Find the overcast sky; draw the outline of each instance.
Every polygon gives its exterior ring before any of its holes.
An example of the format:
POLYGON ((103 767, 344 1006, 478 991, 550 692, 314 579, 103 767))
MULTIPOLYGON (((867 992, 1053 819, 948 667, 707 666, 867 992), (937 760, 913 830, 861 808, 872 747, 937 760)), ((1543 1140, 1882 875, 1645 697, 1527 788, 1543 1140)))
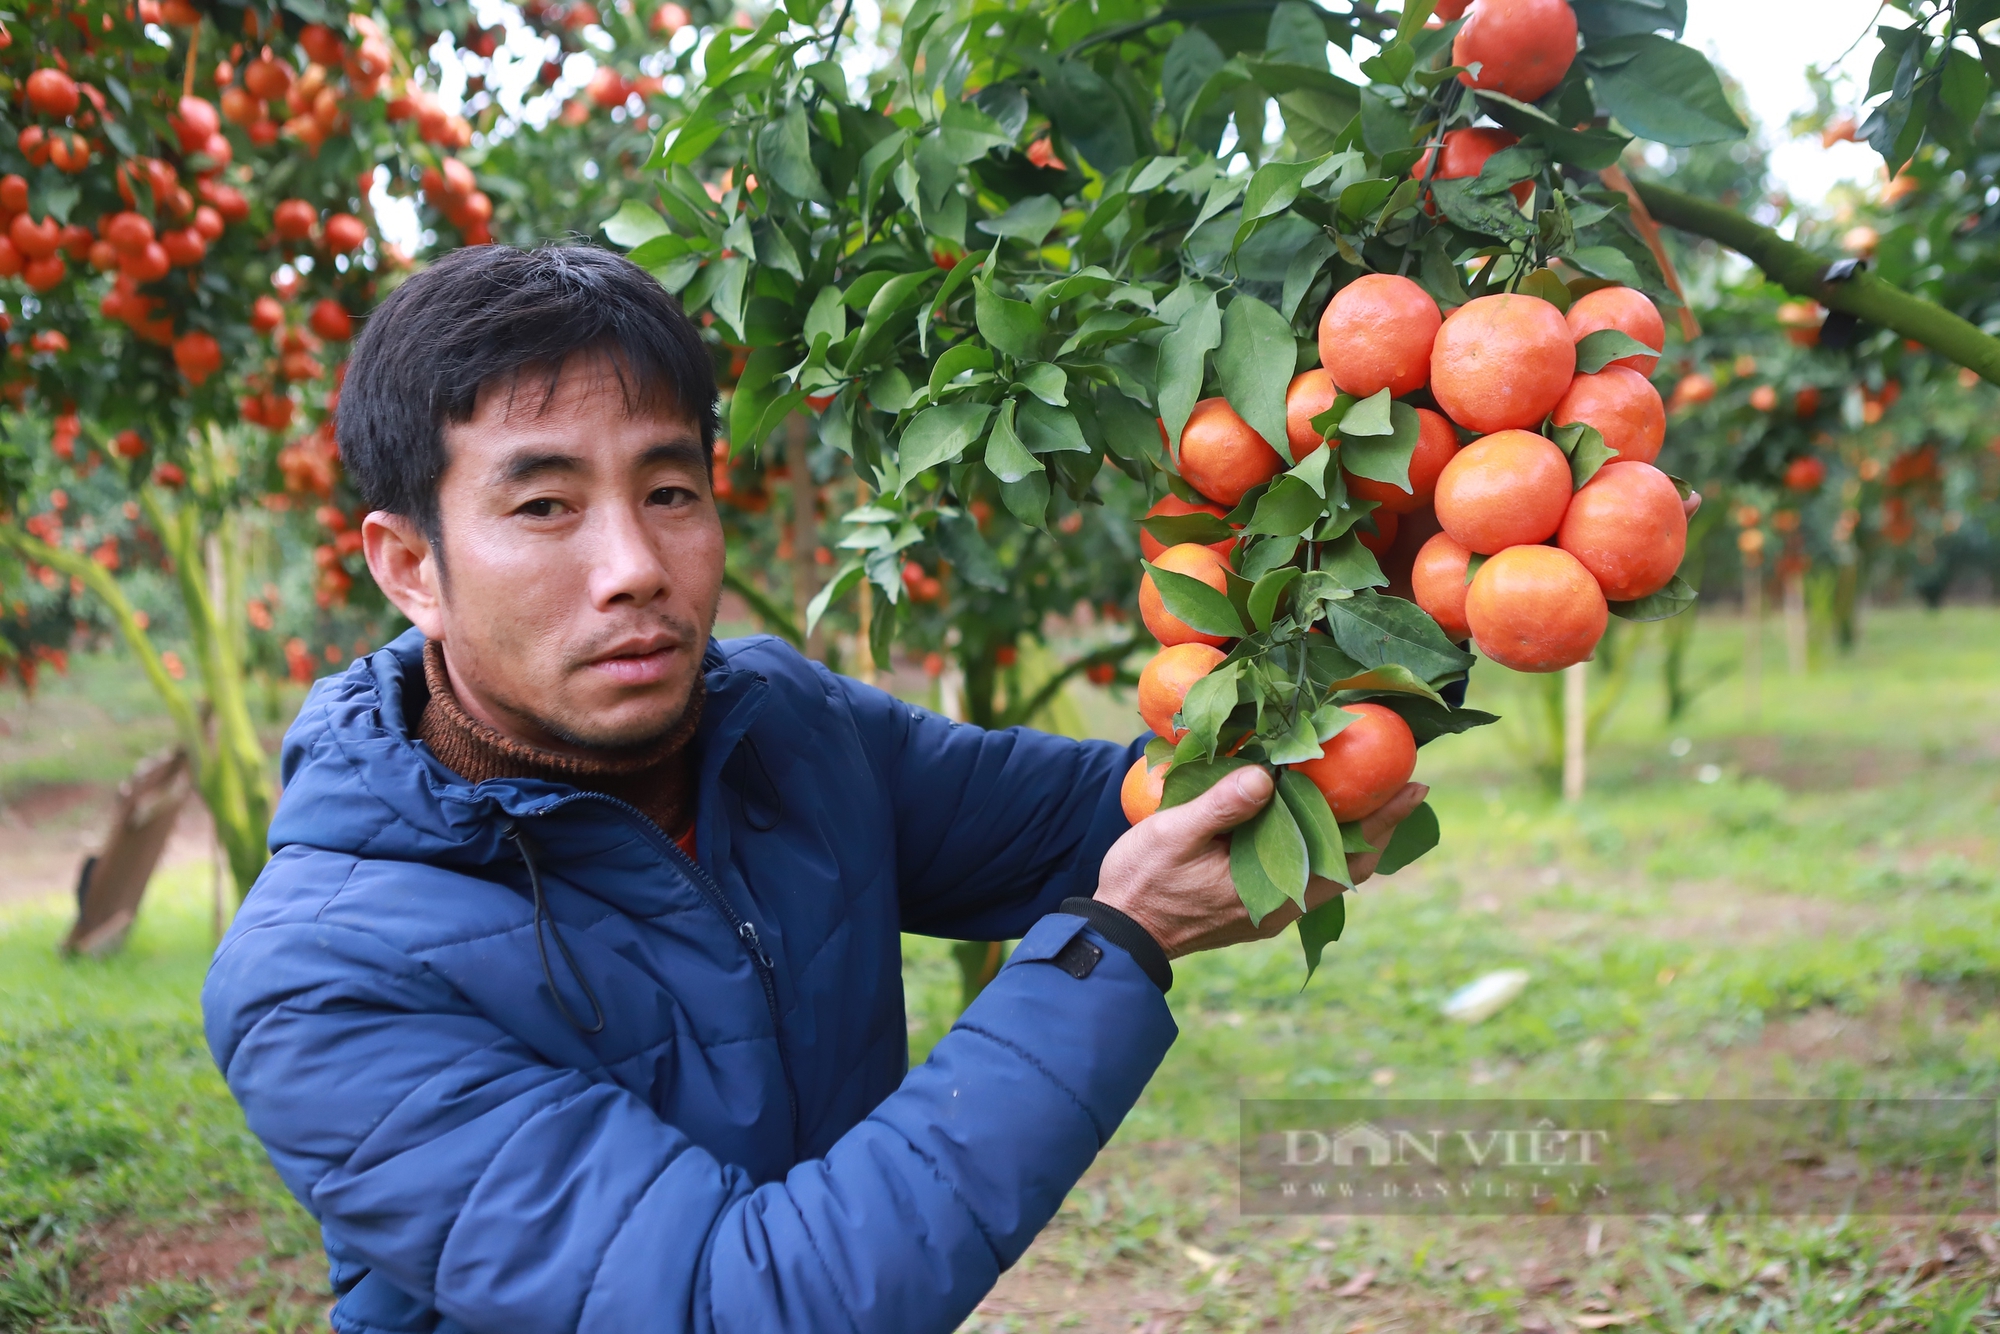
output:
POLYGON ((1840 68, 1847 74, 1849 106, 1865 91, 1867 75, 1879 45, 1872 34, 1881 5, 1878 0, 1689 0, 1686 41, 1707 53, 1741 85, 1773 151, 1772 169, 1780 184, 1802 202, 1816 200, 1837 180, 1872 180, 1881 172, 1881 158, 1866 146, 1842 143, 1823 150, 1816 136, 1791 141, 1785 129, 1790 114, 1811 109, 1814 99, 1804 74, 1808 64, 1829 64, 1867 33, 1840 68))

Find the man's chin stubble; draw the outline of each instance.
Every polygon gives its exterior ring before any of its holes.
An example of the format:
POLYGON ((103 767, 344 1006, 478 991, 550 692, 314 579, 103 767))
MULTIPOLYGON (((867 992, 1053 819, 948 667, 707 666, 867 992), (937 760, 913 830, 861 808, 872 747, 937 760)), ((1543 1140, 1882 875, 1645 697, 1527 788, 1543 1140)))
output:
POLYGON ((624 729, 607 730, 589 727, 587 719, 548 717, 522 711, 544 733, 569 747, 603 753, 608 759, 624 758, 660 748, 678 733, 690 738, 697 724, 706 685, 698 671, 689 686, 686 696, 665 720, 624 729))

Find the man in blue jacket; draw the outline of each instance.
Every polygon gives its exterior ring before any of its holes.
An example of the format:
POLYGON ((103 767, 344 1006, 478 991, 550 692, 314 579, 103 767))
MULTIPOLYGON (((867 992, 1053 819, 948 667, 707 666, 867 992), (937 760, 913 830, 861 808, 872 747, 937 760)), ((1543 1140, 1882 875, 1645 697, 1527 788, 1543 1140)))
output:
MULTIPOLYGON (((371 511, 362 528, 370 571, 415 629, 315 689, 286 738, 272 858, 217 955, 203 994, 211 1050, 284 1181, 323 1226, 341 1332, 949 1331, 1022 1253, 1129 1110, 1177 1033, 1165 1000, 1172 956, 1277 932, 1292 913, 1251 928, 1229 883, 1223 834, 1270 799, 1269 777, 1250 769, 1195 802, 1127 828, 1117 788, 1137 749, 961 726, 827 671, 772 638, 712 642, 724 548, 708 475, 717 390, 699 332, 644 271, 601 251, 461 250, 404 283, 372 318, 351 359, 338 418, 343 461, 371 511), (1021 940, 1010 961, 918 1070, 909 1071, 898 934, 1021 940)), ((1423 795, 1414 784, 1375 820, 1374 845, 1423 795)))

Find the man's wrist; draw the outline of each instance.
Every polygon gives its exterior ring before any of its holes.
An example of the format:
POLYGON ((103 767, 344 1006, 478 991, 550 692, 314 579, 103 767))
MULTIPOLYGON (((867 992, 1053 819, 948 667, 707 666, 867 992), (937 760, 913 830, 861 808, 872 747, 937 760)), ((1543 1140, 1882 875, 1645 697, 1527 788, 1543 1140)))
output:
POLYGON ((1126 951, 1163 993, 1170 991, 1173 981, 1173 972, 1164 948, 1144 926, 1122 911, 1110 905, 1091 898, 1073 897, 1061 902, 1058 911, 1082 917, 1108 941, 1126 951))

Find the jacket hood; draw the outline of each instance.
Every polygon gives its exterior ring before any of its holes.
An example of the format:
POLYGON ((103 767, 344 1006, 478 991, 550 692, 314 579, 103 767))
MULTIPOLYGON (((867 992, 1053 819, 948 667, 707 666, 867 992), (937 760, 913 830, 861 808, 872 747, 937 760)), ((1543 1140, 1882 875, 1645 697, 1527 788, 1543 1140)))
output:
MULTIPOLYGON (((426 696, 422 633, 413 628, 376 652, 355 661, 345 673, 319 681, 286 734, 281 753, 282 795, 268 835, 271 852, 296 844, 363 857, 471 867, 487 864, 501 855, 507 818, 538 815, 577 790, 570 785, 522 777, 470 783, 447 767, 413 734, 413 712, 426 696)), ((695 741, 707 776, 721 740, 733 741, 747 723, 739 706, 762 678, 756 673, 729 669, 727 655, 711 640, 703 655, 708 695, 695 741)))

